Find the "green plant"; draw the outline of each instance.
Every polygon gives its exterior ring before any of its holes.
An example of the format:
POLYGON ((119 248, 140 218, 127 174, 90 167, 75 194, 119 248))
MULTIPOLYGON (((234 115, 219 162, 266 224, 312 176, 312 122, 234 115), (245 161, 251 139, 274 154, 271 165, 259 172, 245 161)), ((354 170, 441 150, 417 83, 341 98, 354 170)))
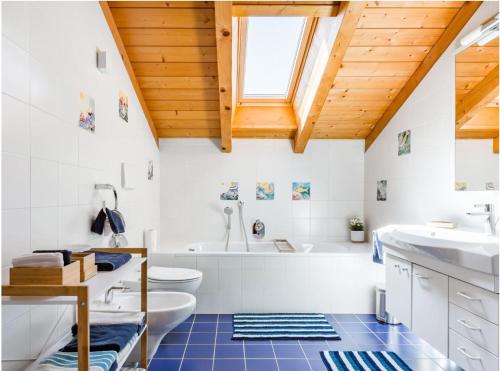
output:
POLYGON ((354 217, 349 220, 349 227, 351 231, 363 231, 364 229, 364 225, 363 220, 359 217, 354 217))

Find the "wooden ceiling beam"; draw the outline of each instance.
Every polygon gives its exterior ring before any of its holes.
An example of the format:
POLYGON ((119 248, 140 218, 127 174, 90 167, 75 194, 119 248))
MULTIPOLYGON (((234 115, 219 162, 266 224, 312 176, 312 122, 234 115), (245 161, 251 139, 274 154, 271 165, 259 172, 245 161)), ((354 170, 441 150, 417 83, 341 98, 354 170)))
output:
POLYGON ((232 116, 232 27, 232 3, 229 1, 214 1, 215 15, 216 43, 217 53, 217 62, 219 91, 220 121, 221 149, 224 152, 231 152, 232 148, 232 130, 231 126, 232 116))
POLYGON ((263 16, 299 16, 322 17, 332 17, 337 15, 339 10, 339 5, 335 2, 309 2, 299 2, 295 1, 275 3, 271 2, 248 2, 233 2, 233 6, 232 15, 236 17, 263 16))
MULTIPOLYGON (((342 2, 340 8, 338 16, 339 20, 337 35, 330 53, 318 87, 316 91, 311 105, 303 120, 299 121, 298 130, 294 142, 294 151, 297 153, 303 153, 312 133, 315 124, 327 99, 331 87, 340 68, 345 54, 356 29, 358 23, 366 4, 363 2, 349 1, 351 2, 342 2)), ((315 44, 315 39, 321 44, 321 40, 318 40, 318 29, 317 29, 312 42, 311 49, 315 44)))
POLYGON ((461 99, 456 104, 456 114, 455 118, 456 122, 456 127, 459 128, 466 124, 479 110, 498 96, 499 86, 499 73, 498 68, 494 68, 470 91, 461 99))
POLYGON ((119 52, 136 94, 155 141, 157 145, 159 144, 158 134, 154 123, 143 95, 139 84, 137 80, 131 63, 122 40, 109 5, 107 1, 100 1, 100 5, 103 13, 111 32, 117 46, 119 52))
POLYGON ((499 151, 499 138, 497 135, 497 137, 493 139, 493 153, 497 153, 498 155, 499 151))
POLYGON ((263 107, 241 106, 236 109, 233 125, 233 137, 258 138, 293 138, 297 129, 297 125, 294 112, 292 108, 287 106, 263 107))
POLYGON ((417 68, 408 81, 378 121, 374 128, 366 138, 365 143, 365 150, 368 150, 373 143, 415 89, 420 83, 434 64, 448 47, 482 3, 481 1, 472 1, 464 3, 438 40, 417 68))

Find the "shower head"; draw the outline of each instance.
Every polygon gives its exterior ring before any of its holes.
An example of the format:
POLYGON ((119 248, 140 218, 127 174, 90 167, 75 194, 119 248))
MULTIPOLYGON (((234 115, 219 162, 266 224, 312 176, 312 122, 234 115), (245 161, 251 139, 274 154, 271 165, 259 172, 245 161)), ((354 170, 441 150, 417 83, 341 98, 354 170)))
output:
POLYGON ((233 208, 231 207, 225 207, 224 209, 224 213, 229 216, 233 214, 233 208))

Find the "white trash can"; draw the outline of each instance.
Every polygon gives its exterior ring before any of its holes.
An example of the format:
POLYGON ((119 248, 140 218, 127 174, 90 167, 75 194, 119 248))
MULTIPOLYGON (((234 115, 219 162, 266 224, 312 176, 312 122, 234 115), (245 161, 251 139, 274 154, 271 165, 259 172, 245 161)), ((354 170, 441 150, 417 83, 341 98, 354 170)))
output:
POLYGON ((386 311, 386 293, 385 284, 377 284, 376 287, 376 317, 377 321, 393 325, 400 324, 400 322, 392 315, 386 311))

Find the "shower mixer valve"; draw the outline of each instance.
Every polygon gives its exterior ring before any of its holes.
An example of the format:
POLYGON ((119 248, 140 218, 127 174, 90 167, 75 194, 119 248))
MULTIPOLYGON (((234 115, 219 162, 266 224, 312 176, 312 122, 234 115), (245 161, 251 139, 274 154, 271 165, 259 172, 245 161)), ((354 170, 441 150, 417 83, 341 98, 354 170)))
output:
POLYGON ((255 239, 262 239, 265 235, 265 226, 263 222, 258 219, 254 222, 252 229, 252 233, 255 239))

